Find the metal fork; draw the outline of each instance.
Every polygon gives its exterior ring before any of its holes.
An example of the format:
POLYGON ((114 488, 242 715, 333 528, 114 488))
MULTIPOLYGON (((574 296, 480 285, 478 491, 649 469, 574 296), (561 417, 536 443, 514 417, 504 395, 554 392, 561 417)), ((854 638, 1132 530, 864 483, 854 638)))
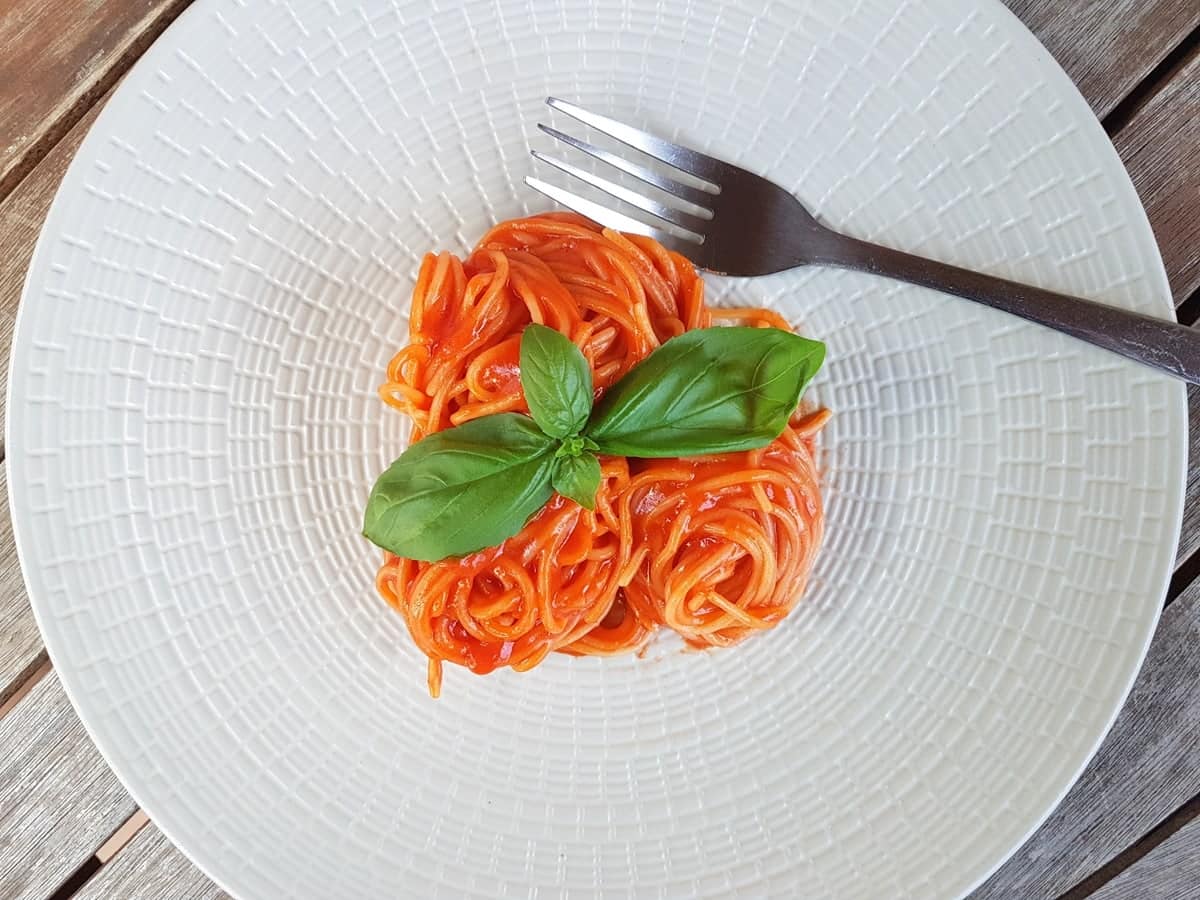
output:
POLYGON ((1034 321, 1192 383, 1200 384, 1200 332, 1174 322, 952 266, 840 234, 821 224, 792 194, 761 176, 552 96, 547 105, 691 177, 696 183, 691 185, 540 123, 538 127, 552 137, 637 179, 654 189, 643 194, 535 150, 532 156, 675 227, 659 228, 531 176, 524 180, 533 189, 607 227, 652 237, 708 271, 737 276, 764 275, 803 265, 829 265, 885 276, 969 299, 1034 321))

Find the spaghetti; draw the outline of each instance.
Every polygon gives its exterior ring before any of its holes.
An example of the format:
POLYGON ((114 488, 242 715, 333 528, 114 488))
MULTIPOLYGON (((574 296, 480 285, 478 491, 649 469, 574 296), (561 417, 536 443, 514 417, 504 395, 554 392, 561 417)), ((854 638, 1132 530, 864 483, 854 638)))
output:
MULTIPOLYGON (((524 672, 555 651, 581 655, 615 654, 641 648, 658 626, 674 629, 693 645, 724 646, 776 623, 792 609, 804 586, 822 535, 823 514, 811 441, 828 416, 825 411, 794 418, 779 440, 760 450, 686 459, 634 460, 604 456, 594 511, 556 495, 518 533, 496 547, 436 562, 418 562, 387 553, 376 579, 380 594, 402 614, 417 646, 429 657, 429 692, 439 695, 443 661, 459 664, 481 674, 505 665, 524 672)), ((788 328, 787 322, 768 310, 707 308, 702 283, 690 262, 650 239, 605 230, 574 214, 546 214, 502 223, 488 232, 465 261, 446 253, 427 255, 420 269, 410 315, 411 341, 391 360, 380 396, 413 419, 415 439, 482 416, 503 412, 528 412, 520 381, 519 354, 522 332, 531 321, 566 334, 581 350, 592 371, 597 397, 669 337, 719 322, 788 328)))

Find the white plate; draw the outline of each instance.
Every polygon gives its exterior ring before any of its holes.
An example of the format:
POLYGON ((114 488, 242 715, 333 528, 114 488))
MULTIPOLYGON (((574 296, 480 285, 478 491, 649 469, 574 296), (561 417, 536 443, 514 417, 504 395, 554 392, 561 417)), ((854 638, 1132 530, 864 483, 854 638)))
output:
POLYGON ((522 185, 545 94, 554 93, 680 137, 787 185, 838 228, 926 254, 1169 317, 1167 285, 1145 216, 1110 144, 1063 72, 998 2, 778 0, 757 14, 757 3, 481 0, 431 13, 425 2, 203 0, 182 17, 129 76, 93 129, 60 189, 31 268, 13 352, 7 444, 13 514, 30 595, 59 673, 94 739, 140 804, 202 868, 239 897, 681 896, 954 897, 974 886, 1037 826, 1092 754, 1126 694, 1152 632, 1174 553, 1186 456, 1184 388, 1107 354, 975 305, 859 275, 815 270, 750 281, 711 281, 716 299, 771 304, 830 345, 817 393, 837 413, 822 445, 830 516, 810 596, 781 628, 730 651, 602 660, 556 657, 528 675, 449 672, 441 702, 426 697, 423 659, 371 586, 377 555, 359 536, 360 512, 372 478, 399 449, 401 422, 374 395, 387 359, 406 337, 405 310, 418 257, 429 248, 466 249, 493 221, 541 208, 522 185))

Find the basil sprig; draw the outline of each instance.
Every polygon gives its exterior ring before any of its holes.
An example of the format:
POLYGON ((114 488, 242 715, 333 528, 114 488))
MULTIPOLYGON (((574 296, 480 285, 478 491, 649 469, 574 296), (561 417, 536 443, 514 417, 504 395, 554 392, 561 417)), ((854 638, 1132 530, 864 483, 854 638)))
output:
POLYGON ((375 544, 401 556, 430 562, 496 545, 515 534, 556 492, 590 510, 602 477, 598 453, 643 458, 693 456, 760 448, 779 436, 825 356, 824 345, 775 328, 725 327, 694 330, 667 341, 612 386, 594 410, 591 369, 582 353, 568 338, 545 326, 532 323, 523 333, 520 351, 521 382, 532 417, 509 413, 486 416, 428 436, 410 447, 378 478, 367 503, 363 534, 375 544))

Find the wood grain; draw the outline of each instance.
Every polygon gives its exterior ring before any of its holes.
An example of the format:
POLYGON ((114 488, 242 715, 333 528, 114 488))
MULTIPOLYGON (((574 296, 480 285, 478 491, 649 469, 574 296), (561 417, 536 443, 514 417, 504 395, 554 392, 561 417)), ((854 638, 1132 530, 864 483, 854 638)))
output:
POLYGON ((1189 455, 1186 490, 1180 537, 1176 560, 1177 568, 1189 559, 1200 547, 1200 386, 1188 385, 1189 455))
POLYGON ((10 190, 114 82, 191 0, 2 0, 0 8, 0 199, 10 190))
POLYGON ((1005 4, 1026 24, 1074 81, 1098 117, 1107 115, 1194 29, 1200 25, 1200 5, 1194 0, 1005 0, 1005 4))
POLYGON ((1049 898, 1059 896, 1150 830, 1200 790, 1200 630, 1200 583, 1197 579, 1165 611, 1144 666, 1129 699, 1096 757, 1047 822, 1001 869, 972 896, 972 900, 1008 900, 1012 898, 1049 898))
MULTIPOLYGON (((112 92, 98 101, 84 116, 0 204, 0 350, 4 363, 0 368, 0 421, 6 416, 8 361, 17 311, 29 262, 44 220, 59 184, 84 137, 112 92)), ((3 437, 0 433, 0 459, 3 459, 3 437)))
MULTIPOLYGON (((1151 98, 1114 138, 1114 143, 1130 174, 1146 209, 1157 238, 1177 304, 1181 303, 1200 287, 1200 116, 1200 48, 1198 48, 1165 87, 1151 98)), ((1192 0, 1199 15, 1200 4, 1192 0)))
POLYGON ((0 464, 0 704, 4 703, 32 674, 46 659, 44 647, 30 608, 17 558, 11 521, 7 513, 6 466, 0 464))
POLYGON ((112 861, 107 864, 74 895, 74 900, 110 900, 115 897, 124 900, 214 900, 228 897, 181 853, 151 822, 143 827, 112 861))
POLYGON ((137 808, 91 742, 70 705, 55 673, 51 672, 40 680, 25 698, 0 722, 0 773, 0 897, 10 900, 47 897, 91 855, 137 808))
POLYGON ((1193 820, 1125 871, 1091 895, 1094 900, 1197 900, 1200 896, 1200 818, 1193 820))

